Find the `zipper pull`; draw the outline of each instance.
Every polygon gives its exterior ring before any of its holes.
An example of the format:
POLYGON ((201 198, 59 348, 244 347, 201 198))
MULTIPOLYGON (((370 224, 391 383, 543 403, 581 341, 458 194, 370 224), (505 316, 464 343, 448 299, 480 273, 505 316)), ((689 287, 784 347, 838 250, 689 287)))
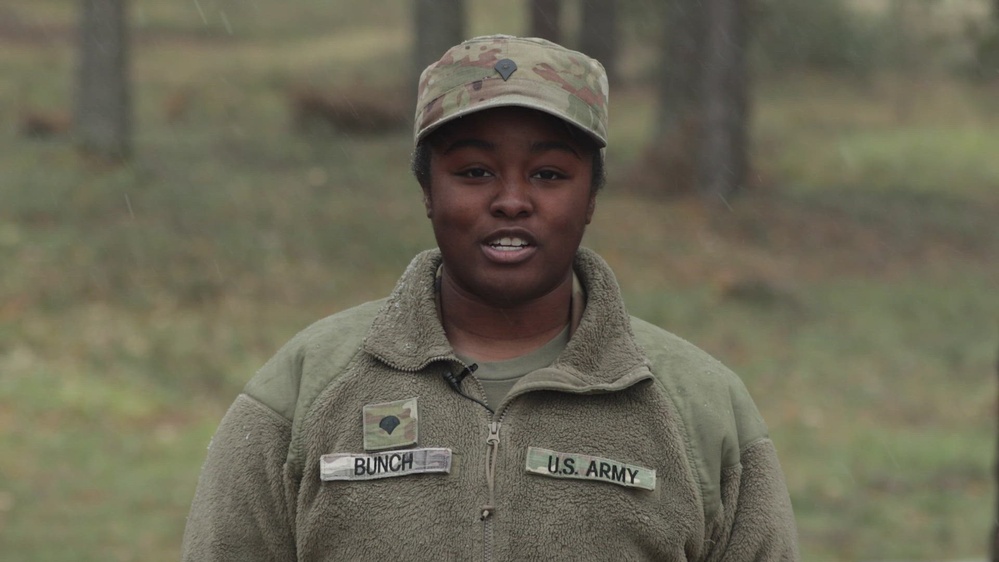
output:
POLYGON ((490 432, 488 437, 486 441, 490 446, 494 448, 498 445, 499 439, 499 435, 500 425, 498 421, 492 421, 490 424, 490 432))

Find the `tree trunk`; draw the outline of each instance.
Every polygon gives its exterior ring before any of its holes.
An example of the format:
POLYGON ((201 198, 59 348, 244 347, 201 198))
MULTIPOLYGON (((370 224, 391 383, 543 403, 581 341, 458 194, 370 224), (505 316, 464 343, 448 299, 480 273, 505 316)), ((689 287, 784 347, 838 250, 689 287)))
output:
POLYGON ((699 100, 703 65, 701 43, 704 33, 705 11, 701 0, 666 0, 661 6, 662 27, 654 139, 646 158, 652 176, 656 176, 660 185, 655 188, 666 193, 688 193, 694 191, 696 180, 697 148, 700 144, 701 117, 699 100))
POLYGON ((530 0, 530 25, 529 36, 538 37, 552 41, 557 43, 561 43, 561 34, 560 17, 562 5, 562 0, 530 0))
POLYGON ((417 78, 424 68, 439 59, 447 49, 465 40, 465 0, 415 0, 413 18, 415 43, 413 51, 413 61, 417 78))
POLYGON ((437 61, 447 49, 459 43, 465 39, 465 0, 414 0, 415 11, 414 18, 416 43, 414 51, 415 61, 420 71, 433 62, 437 61))
POLYGON ((80 0, 79 45, 77 87, 75 105, 75 126, 76 140, 81 150, 105 159, 119 161, 127 159, 131 151, 131 107, 128 71, 128 49, 126 0, 80 0))
POLYGON ((704 47, 703 90, 703 117, 702 140, 698 157, 698 189, 701 195, 710 200, 724 199, 734 194, 745 185, 748 166, 748 123, 749 119, 748 76, 746 53, 748 42, 747 4, 742 0, 705 0, 708 27, 704 47))
POLYGON ((681 133, 684 120, 697 119, 698 85, 701 81, 700 44, 704 19, 704 14, 700 0, 665 0, 664 7, 663 43, 661 52, 658 88, 658 110, 656 118, 656 135, 659 140, 681 133))
MULTIPOLYGON (((997 493, 996 504, 996 516, 993 522, 990 540, 990 558, 991 562, 999 562, 999 493, 997 493)), ((997 442, 996 456, 994 468, 994 473, 995 483, 999 486, 999 442, 997 442)), ((996 368, 997 375, 999 375, 999 359, 997 359, 996 368)), ((997 5, 997 11, 999 11, 999 5, 997 5)), ((996 435, 999 436, 999 430, 996 435)), ((997 4, 999 4, 999 0, 997 0, 997 4)))
POLYGON ((618 78, 618 70, 617 59, 619 39, 617 21, 618 4, 617 0, 583 0, 580 45, 580 50, 586 54, 600 61, 603 65, 607 73, 609 82, 613 85, 618 78))

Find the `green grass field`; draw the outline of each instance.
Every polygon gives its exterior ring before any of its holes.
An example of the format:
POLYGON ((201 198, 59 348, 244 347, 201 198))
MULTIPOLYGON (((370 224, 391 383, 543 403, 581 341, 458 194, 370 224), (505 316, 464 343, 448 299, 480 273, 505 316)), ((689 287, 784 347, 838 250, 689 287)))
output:
MULTIPOLYGON (((290 125, 289 91, 309 83, 357 95, 372 91, 394 104, 409 86, 407 16, 398 1, 368 2, 345 13, 319 0, 296 2, 294 9, 275 3, 223 1, 133 2, 136 157, 130 165, 115 170, 78 157, 67 134, 25 139, 18 127, 28 112, 56 115, 71 108, 73 55, 71 2, 18 0, 0 7, 0 156, 0 548, 6 561, 175 560, 200 465, 213 429, 241 386, 282 343, 314 319, 387 293, 414 253, 434 244, 415 182, 408 174, 409 133, 298 132, 290 125)), ((771 427, 791 489, 805 561, 982 558, 993 518, 999 305, 999 114, 995 86, 965 84, 937 75, 916 80, 885 76, 861 82, 826 76, 761 77, 755 92, 755 168, 764 187, 717 210, 686 200, 657 201, 631 192, 625 182, 649 135, 652 94, 638 79, 613 93, 608 185, 586 241, 614 266, 632 311, 700 345, 740 372, 771 427)), ((471 33, 522 32, 523 11, 498 11, 479 0, 471 3, 471 33)))

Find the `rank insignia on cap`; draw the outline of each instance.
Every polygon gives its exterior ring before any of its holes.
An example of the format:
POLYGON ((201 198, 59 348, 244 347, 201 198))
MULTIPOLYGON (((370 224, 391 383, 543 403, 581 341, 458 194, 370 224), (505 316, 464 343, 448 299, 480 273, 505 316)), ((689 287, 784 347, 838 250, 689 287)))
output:
POLYGON ((365 405, 362 410, 363 418, 363 440, 364 450, 375 451, 412 446, 418 444, 418 420, 417 397, 391 402, 365 405))
POLYGON ((512 74, 517 70, 517 65, 512 59, 502 59, 495 64, 494 68, 500 75, 506 82, 512 74))

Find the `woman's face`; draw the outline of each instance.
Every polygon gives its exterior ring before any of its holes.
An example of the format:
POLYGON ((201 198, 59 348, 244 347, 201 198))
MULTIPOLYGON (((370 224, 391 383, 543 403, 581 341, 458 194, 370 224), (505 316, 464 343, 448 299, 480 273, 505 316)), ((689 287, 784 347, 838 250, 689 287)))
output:
POLYGON ((595 194, 590 192, 594 147, 557 118, 535 110, 507 106, 475 113, 450 122, 434 135, 431 146, 430 185, 425 190, 426 207, 444 262, 444 274, 466 296, 497 307, 519 306, 546 295, 568 279, 575 254, 594 211, 595 194))

